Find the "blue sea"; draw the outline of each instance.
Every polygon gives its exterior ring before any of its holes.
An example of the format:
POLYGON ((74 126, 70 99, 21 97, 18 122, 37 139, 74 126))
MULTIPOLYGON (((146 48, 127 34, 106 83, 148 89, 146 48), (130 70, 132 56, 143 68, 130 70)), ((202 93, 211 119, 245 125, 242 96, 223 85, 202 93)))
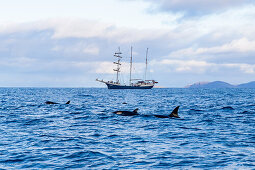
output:
POLYGON ((170 89, 132 90, 110 90, 103 88, 0 88, 0 169, 124 169, 255 169, 255 89, 170 89), (168 115, 176 106, 180 106, 179 113, 180 118, 155 118, 153 114, 168 115), (139 107, 138 116, 122 116, 111 113, 118 110, 133 110, 139 107), (44 101, 51 101, 61 103, 53 105, 47 105, 44 101), (64 104, 70 99, 71 104, 64 104))

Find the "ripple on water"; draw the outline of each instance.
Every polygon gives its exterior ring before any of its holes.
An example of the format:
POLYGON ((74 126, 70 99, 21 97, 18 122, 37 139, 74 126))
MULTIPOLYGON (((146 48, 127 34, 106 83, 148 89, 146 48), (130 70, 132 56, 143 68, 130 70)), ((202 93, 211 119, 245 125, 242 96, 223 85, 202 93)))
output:
POLYGON ((95 88, 0 88, 0 133, 1 137, 0 144, 0 168, 7 169, 70 169, 74 168, 81 169, 254 169, 254 123, 255 107, 254 103, 255 89, 249 89, 170 89, 134 90, 111 90, 95 88), (180 105, 179 115, 181 119, 158 119, 152 114, 167 115, 176 105, 180 105), (139 107, 140 116, 132 117, 117 116, 111 112, 118 110, 133 110, 139 107), (47 105, 43 103, 48 100, 64 103, 70 99, 71 104, 47 105))

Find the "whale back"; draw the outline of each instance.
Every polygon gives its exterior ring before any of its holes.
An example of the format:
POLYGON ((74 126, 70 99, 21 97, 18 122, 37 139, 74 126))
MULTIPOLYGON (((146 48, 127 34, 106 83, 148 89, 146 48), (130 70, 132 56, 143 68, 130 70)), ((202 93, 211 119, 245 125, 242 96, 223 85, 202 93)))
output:
POLYGON ((45 104, 58 104, 58 103, 50 101, 46 101, 45 104))
POLYGON ((170 117, 180 118, 178 114, 178 112, 179 106, 177 106, 172 112, 169 116, 170 117))
MULTIPOLYGON (((46 101, 45 104, 60 104, 55 102, 50 101, 46 101)), ((68 101, 64 104, 70 104, 70 101, 68 101)))

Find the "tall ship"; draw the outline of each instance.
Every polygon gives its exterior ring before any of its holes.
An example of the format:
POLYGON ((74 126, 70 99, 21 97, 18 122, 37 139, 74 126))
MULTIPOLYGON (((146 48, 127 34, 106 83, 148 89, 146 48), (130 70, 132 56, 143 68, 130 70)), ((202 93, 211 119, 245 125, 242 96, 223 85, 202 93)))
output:
POLYGON ((142 79, 132 79, 132 63, 133 65, 132 47, 131 47, 130 66, 129 83, 128 85, 124 84, 121 84, 119 79, 119 75, 121 71, 121 62, 122 54, 120 51, 120 47, 118 52, 115 52, 114 56, 118 60, 112 63, 116 65, 116 67, 117 68, 113 69, 116 73, 116 81, 106 81, 97 79, 95 80, 106 84, 109 90, 110 89, 149 89, 153 88, 156 83, 159 83, 154 80, 146 80, 147 68, 148 62, 147 57, 148 59, 148 49, 147 47, 146 54, 146 60, 145 65, 146 63, 145 72, 145 76, 144 80, 142 79))

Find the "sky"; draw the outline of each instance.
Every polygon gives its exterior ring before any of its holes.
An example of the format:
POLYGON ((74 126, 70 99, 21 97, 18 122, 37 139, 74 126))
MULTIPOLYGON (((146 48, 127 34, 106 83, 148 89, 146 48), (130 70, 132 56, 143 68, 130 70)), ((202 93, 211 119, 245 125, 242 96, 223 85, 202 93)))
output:
POLYGON ((181 87, 198 82, 223 81, 233 84, 237 84, 255 81, 255 0, 137 0, 46 0, 42 1, 36 0, 10 0, 6 1, 0 0, 1 4, 0 9, 0 87, 107 87, 101 83, 94 80, 97 78, 107 80, 115 80, 116 76, 113 70, 116 66, 112 63, 117 59, 112 55, 120 48, 123 54, 120 80, 128 83, 130 54, 130 48, 133 47, 133 78, 144 78, 146 49, 149 47, 147 79, 155 79, 160 87, 181 87))

